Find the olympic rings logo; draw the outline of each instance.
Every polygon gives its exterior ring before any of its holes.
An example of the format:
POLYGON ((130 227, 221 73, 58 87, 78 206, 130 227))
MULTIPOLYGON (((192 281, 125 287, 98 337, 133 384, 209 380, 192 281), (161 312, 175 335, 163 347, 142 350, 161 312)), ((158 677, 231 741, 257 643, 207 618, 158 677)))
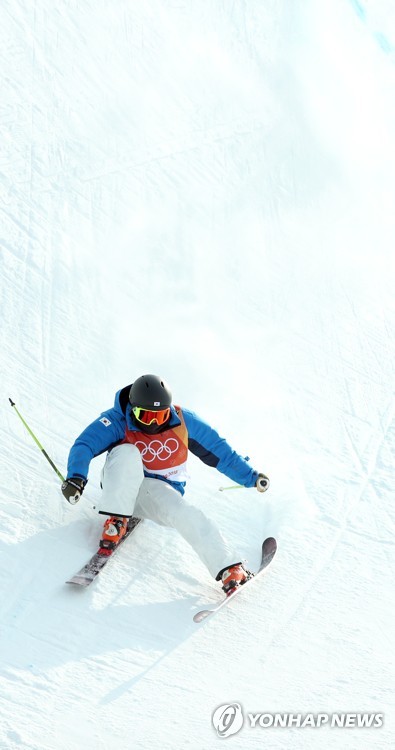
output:
POLYGON ((179 442, 174 438, 169 438, 163 443, 158 440, 153 440, 147 445, 141 441, 136 441, 135 445, 140 452, 144 463, 152 463, 156 458, 160 461, 166 461, 172 454, 176 453, 179 447, 179 442))

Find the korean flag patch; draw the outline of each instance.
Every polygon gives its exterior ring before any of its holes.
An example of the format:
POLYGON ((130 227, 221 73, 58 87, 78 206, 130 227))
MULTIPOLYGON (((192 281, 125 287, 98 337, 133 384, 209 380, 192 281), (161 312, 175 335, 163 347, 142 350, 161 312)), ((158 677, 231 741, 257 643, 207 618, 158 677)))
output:
POLYGON ((105 417, 104 417, 99 420, 99 421, 105 425, 107 428, 110 424, 111 426, 111 421, 105 417))

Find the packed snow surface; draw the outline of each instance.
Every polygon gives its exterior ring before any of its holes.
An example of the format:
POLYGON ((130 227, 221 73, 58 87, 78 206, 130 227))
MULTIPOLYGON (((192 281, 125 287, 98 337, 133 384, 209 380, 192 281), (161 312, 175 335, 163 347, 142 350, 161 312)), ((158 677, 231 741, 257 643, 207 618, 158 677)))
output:
POLYGON ((0 600, 1 623, 0 750, 161 750, 217 748, 224 742, 238 750, 377 750, 394 748, 394 469, 395 10, 392 0, 118 0, 4 0, 0 10, 1 409, 0 600), (103 455, 92 462, 88 486, 79 504, 71 508, 60 494, 60 481, 7 401, 10 396, 62 474, 71 444, 84 427, 112 404, 115 392, 145 372, 159 373, 171 384, 175 402, 196 410, 272 481, 267 495, 249 489, 218 491, 230 481, 191 456, 187 498, 214 519, 254 570, 263 537, 275 535, 279 551, 268 574, 211 620, 196 626, 193 613, 219 600, 220 588, 177 532, 144 522, 88 591, 64 585, 96 549, 102 522, 96 511, 103 455), (384 713, 383 726, 367 728, 248 727, 247 714, 287 713, 384 713), (218 736, 211 719, 216 707, 240 703, 245 725, 228 740, 218 736))

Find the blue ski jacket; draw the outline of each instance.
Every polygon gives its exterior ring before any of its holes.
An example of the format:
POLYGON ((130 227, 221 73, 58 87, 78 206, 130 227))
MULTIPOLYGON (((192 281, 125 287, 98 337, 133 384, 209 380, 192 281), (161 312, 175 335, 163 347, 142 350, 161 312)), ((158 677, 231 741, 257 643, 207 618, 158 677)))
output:
MULTIPOLYGON (((132 420, 131 408, 128 399, 130 385, 116 392, 113 408, 105 411, 80 434, 71 448, 68 460, 67 477, 79 477, 87 480, 91 459, 124 442, 127 431, 139 431, 132 420)), ((181 407, 182 417, 187 430, 188 450, 209 466, 214 467, 233 481, 245 487, 253 487, 258 477, 258 471, 253 470, 248 463, 248 457, 244 458, 232 449, 225 439, 220 436, 217 431, 190 410, 181 407)), ((144 468, 145 476, 165 480, 183 495, 186 482, 177 482, 150 472, 144 468)), ((181 425, 181 419, 172 405, 170 422, 166 429, 170 430, 181 425)))

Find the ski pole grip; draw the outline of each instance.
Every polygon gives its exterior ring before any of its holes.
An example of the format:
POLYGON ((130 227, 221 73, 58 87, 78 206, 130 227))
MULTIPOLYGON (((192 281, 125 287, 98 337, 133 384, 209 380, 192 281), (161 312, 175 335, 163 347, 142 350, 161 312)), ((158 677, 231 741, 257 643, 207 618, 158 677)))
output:
POLYGON ((270 481, 268 477, 262 473, 261 472, 258 476, 256 483, 256 487, 259 492, 266 492, 268 489, 270 485, 270 481))

